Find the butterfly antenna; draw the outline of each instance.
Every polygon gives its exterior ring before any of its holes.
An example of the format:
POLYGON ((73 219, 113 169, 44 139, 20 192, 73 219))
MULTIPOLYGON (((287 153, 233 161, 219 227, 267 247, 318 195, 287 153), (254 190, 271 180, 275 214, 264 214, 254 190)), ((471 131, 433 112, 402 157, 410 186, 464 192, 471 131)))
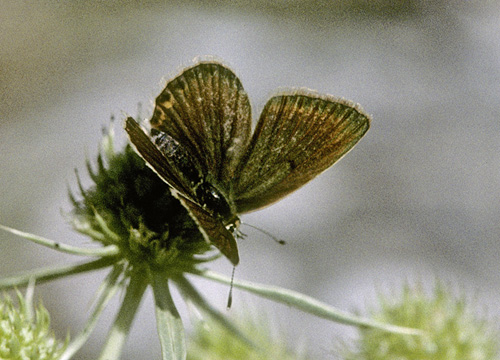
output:
POLYGON ((137 115, 136 115, 138 120, 142 119, 142 112, 143 114, 142 107, 142 103, 140 102, 138 102, 137 107, 137 115))
POLYGON ((232 271, 230 287, 227 304, 227 309, 230 309, 232 304, 232 298, 233 286, 233 282, 235 271, 236 266, 233 266, 233 270, 232 271))
POLYGON ((280 239, 276 237, 270 233, 260 228, 247 223, 241 223, 243 224, 250 227, 255 229, 263 233, 268 236, 276 242, 281 245, 285 245, 286 244, 285 240, 280 239))

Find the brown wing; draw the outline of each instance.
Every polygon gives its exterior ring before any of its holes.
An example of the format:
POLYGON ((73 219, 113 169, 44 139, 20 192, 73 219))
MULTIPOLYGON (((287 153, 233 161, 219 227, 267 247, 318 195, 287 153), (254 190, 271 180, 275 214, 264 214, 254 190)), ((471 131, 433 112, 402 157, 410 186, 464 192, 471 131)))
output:
POLYGON ((180 75, 169 81, 161 94, 157 97, 154 113, 150 122, 152 128, 165 132, 181 143, 200 163, 203 172, 209 181, 214 181, 226 187, 234 176, 236 167, 250 139, 251 125, 251 110, 248 98, 239 80, 233 72, 221 64, 212 62, 203 62, 183 71, 180 75))
POLYGON ((177 196, 181 202, 188 211, 199 227, 203 235, 207 241, 215 245, 231 262, 235 267, 239 262, 239 255, 236 241, 232 233, 228 230, 226 228, 220 220, 199 205, 181 196, 177 196))
POLYGON ((196 194, 193 193, 193 187, 191 183, 194 175, 188 175, 194 169, 188 169, 191 161, 186 159, 187 154, 183 152, 182 147, 169 148, 167 154, 163 153, 158 146, 153 143, 151 138, 146 134, 135 120, 130 117, 126 119, 125 128, 129 136, 132 143, 141 157, 145 160, 146 164, 150 167, 174 190, 173 194, 178 198, 197 224, 206 241, 215 245, 235 266, 239 263, 239 258, 237 246, 235 239, 232 233, 228 231, 216 214, 212 214, 206 210, 196 202, 196 194))
POLYGON ((351 149, 368 130, 370 119, 358 106, 346 101, 327 96, 320 96, 304 90, 298 92, 271 97, 261 115, 249 146, 241 162, 233 185, 233 195, 238 213, 250 211, 270 204, 285 196, 303 185, 332 165, 351 149))
POLYGON ((195 195, 193 191, 192 179, 187 178, 185 173, 182 168, 178 168, 183 164, 174 156, 168 156, 162 152, 149 135, 147 135, 138 123, 132 117, 127 117, 125 124, 125 129, 129 136, 131 142, 135 147, 137 152, 145 161, 148 166, 160 176, 171 188, 187 197, 194 199, 195 195))

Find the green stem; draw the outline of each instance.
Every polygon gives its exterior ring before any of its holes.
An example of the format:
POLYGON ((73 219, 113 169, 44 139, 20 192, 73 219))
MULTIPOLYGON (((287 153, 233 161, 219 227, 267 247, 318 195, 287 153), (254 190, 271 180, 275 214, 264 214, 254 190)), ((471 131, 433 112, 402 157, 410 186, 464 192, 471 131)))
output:
POLYGON ((118 360, 120 356, 134 318, 148 284, 147 279, 142 272, 138 271, 131 274, 130 281, 127 287, 125 296, 119 311, 112 327, 108 335, 107 339, 100 356, 98 360, 118 360))

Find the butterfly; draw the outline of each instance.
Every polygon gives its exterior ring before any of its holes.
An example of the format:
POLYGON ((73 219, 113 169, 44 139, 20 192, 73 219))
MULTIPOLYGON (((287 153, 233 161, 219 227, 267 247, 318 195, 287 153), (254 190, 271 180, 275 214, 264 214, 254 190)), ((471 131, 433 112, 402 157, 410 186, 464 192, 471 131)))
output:
POLYGON ((330 96, 303 89, 283 91, 273 96, 268 100, 252 133, 252 119, 249 99, 238 77, 227 67, 217 62, 204 61, 183 70, 179 75, 168 82, 165 88, 156 99, 153 116, 150 120, 151 130, 149 135, 131 116, 125 120, 125 129, 135 149, 145 161, 169 186, 173 195, 182 203, 198 226, 205 239, 217 247, 235 267, 239 262, 239 254, 235 234, 240 222, 238 215, 270 205, 297 189, 331 166, 350 150, 363 136, 369 128, 370 117, 356 104, 330 96))

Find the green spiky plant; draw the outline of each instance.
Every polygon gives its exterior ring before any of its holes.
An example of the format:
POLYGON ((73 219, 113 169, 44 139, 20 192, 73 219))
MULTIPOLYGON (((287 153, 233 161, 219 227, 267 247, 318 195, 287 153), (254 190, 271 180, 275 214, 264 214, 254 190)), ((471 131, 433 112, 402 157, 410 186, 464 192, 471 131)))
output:
POLYGON ((344 351, 344 360, 418 360, 422 359, 431 360, 493 360, 499 358, 500 344, 500 337, 497 329, 473 312, 465 297, 455 297, 449 289, 441 283, 437 282, 432 292, 426 293, 422 285, 411 286, 406 284, 399 296, 379 295, 379 307, 370 311, 371 317, 381 322, 385 322, 423 330, 423 335, 418 337, 403 337, 374 329, 360 329, 358 338, 350 348, 344 351))
MULTIPOLYGON (((193 221, 176 199, 171 196, 168 188, 144 163, 127 144, 120 152, 114 149, 114 133, 111 128, 103 138, 95 169, 88 161, 87 167, 94 185, 86 190, 79 184, 79 195, 70 195, 72 203, 71 223, 76 230, 94 240, 99 246, 91 248, 78 248, 0 225, 2 229, 29 240, 58 251, 88 257, 89 261, 65 266, 33 270, 26 274, 0 279, 0 289, 26 285, 31 279, 35 279, 37 283, 104 268, 111 269, 98 290, 95 303, 86 325, 68 345, 59 359, 71 359, 86 342, 104 308, 120 288, 125 290, 124 297, 99 358, 108 360, 119 359, 136 311, 147 288, 151 287, 154 297, 158 333, 163 359, 185 359, 187 355, 186 338, 182 321, 170 294, 171 285, 175 285, 185 300, 192 304, 209 319, 213 327, 225 332, 250 348, 259 348, 263 343, 259 338, 255 339, 211 306, 189 281, 186 275, 194 275, 225 284, 231 284, 231 278, 207 270, 208 263, 219 256, 204 240, 193 221)), ((363 329, 374 329, 410 340, 423 336, 427 329, 415 329, 403 326, 393 325, 392 319, 369 319, 344 312, 303 294, 277 287, 235 280, 234 287, 335 322, 357 326, 363 329)), ((210 340, 210 334, 218 335, 215 330, 211 333, 197 334, 199 339, 210 340)), ((400 324, 411 326, 415 324, 400 324)))
POLYGON ((59 359, 66 348, 69 340, 68 336, 65 341, 61 341, 56 338, 50 327, 50 316, 47 310, 41 303, 34 310, 33 301, 33 295, 34 283, 28 289, 26 298, 16 289, 17 307, 11 297, 5 294, 0 299, 0 359, 5 360, 23 360, 27 359, 46 360, 55 360, 59 359))

